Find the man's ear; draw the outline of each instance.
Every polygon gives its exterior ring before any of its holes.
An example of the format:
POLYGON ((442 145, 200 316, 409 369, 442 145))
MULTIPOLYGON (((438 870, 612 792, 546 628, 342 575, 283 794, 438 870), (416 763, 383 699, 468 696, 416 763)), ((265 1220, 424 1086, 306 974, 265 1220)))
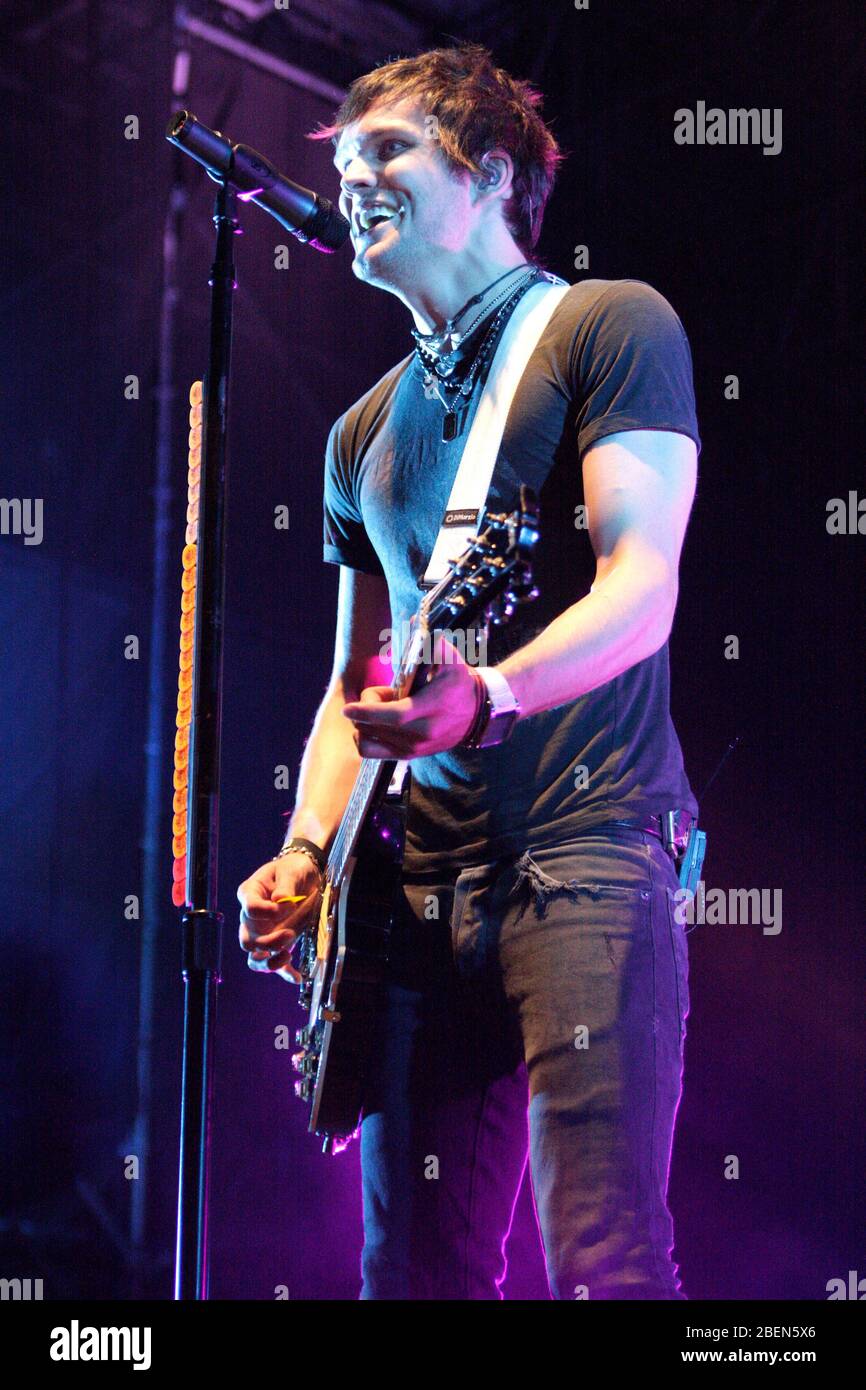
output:
POLYGON ((513 167, 511 159, 505 151, 495 150, 489 152, 482 156, 480 161, 481 173, 474 176, 478 192, 484 192, 504 189, 506 185, 510 185, 513 175, 513 167))

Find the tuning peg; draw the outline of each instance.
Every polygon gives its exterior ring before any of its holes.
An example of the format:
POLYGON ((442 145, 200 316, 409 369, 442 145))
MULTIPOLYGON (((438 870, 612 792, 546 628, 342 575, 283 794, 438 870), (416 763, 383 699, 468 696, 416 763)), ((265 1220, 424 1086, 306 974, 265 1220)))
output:
POLYGON ((484 630, 486 634, 491 625, 498 626, 501 620, 499 614, 499 598, 491 600, 485 607, 484 612, 484 630))
POLYGON ((538 597, 540 591, 534 586, 531 569, 527 566, 520 566, 513 576, 509 588, 509 595, 519 603, 531 601, 538 597))

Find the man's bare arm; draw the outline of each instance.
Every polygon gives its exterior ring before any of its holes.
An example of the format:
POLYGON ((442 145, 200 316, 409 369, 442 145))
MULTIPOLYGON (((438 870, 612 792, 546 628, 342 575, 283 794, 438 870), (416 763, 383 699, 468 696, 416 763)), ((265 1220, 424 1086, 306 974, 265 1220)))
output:
POLYGON ((382 634, 391 623, 388 589, 385 579, 341 566, 333 670, 302 757, 296 800, 287 836, 300 836, 328 849, 339 825, 362 760, 356 747, 354 725, 340 712, 347 702, 358 698, 365 687, 390 682, 390 669, 378 659, 384 644, 382 634))
MULTIPOLYGON (((391 621, 386 580, 341 567, 333 670, 303 755, 295 808, 290 821, 290 834, 309 839, 328 850, 345 809, 361 761, 351 724, 341 712, 347 692, 359 693, 369 680, 381 680, 386 673, 377 657, 383 645, 382 632, 391 621)), ((237 888, 240 907, 239 942, 252 969, 298 982, 302 979, 291 958, 299 934, 315 924, 321 901, 321 873, 307 854, 300 851, 267 861, 237 888)))
POLYGON ((696 446, 687 436, 675 432, 638 430, 609 435, 586 453, 583 469, 590 535, 597 562, 595 581, 589 594, 563 612, 531 642, 505 659, 499 666, 519 700, 523 717, 561 705, 603 684, 657 651, 669 636, 677 600, 679 559, 696 484, 696 446))

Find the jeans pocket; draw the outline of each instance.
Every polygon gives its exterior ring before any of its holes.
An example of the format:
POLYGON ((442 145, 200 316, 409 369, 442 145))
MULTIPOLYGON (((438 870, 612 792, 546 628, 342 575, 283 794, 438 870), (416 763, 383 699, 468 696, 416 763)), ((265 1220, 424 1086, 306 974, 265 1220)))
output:
POLYGON ((578 843, 578 852, 569 844, 526 851, 517 861, 511 891, 530 889, 537 916, 544 917, 550 904, 559 899, 604 900, 613 907, 618 901, 625 911, 629 905, 648 904, 652 896, 651 883, 647 868, 645 848, 639 844, 613 845, 604 840, 591 844, 585 840, 578 843))
POLYGON ((490 939, 490 913, 487 899, 498 865, 493 863, 473 866, 461 871, 455 881, 450 921, 450 927, 453 959, 459 974, 464 977, 483 972, 488 965, 493 945, 490 939))
POLYGON ((503 906, 513 879, 513 868, 507 860, 497 859, 469 867, 457 874, 450 918, 453 960, 461 977, 476 976, 492 966, 498 952, 498 935, 503 906))

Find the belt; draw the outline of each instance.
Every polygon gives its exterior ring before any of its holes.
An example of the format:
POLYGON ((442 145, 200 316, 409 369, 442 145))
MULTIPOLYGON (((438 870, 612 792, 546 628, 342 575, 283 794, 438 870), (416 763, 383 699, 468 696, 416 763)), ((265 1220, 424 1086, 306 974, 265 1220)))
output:
MULTIPOLYGON (((628 828, 651 834, 658 838, 665 849, 675 857, 685 849, 691 827, 695 822, 695 818, 686 810, 679 809, 659 815, 653 815, 643 821, 614 820, 605 823, 606 826, 628 828)), ((604 829, 604 825, 592 829, 604 829)))

